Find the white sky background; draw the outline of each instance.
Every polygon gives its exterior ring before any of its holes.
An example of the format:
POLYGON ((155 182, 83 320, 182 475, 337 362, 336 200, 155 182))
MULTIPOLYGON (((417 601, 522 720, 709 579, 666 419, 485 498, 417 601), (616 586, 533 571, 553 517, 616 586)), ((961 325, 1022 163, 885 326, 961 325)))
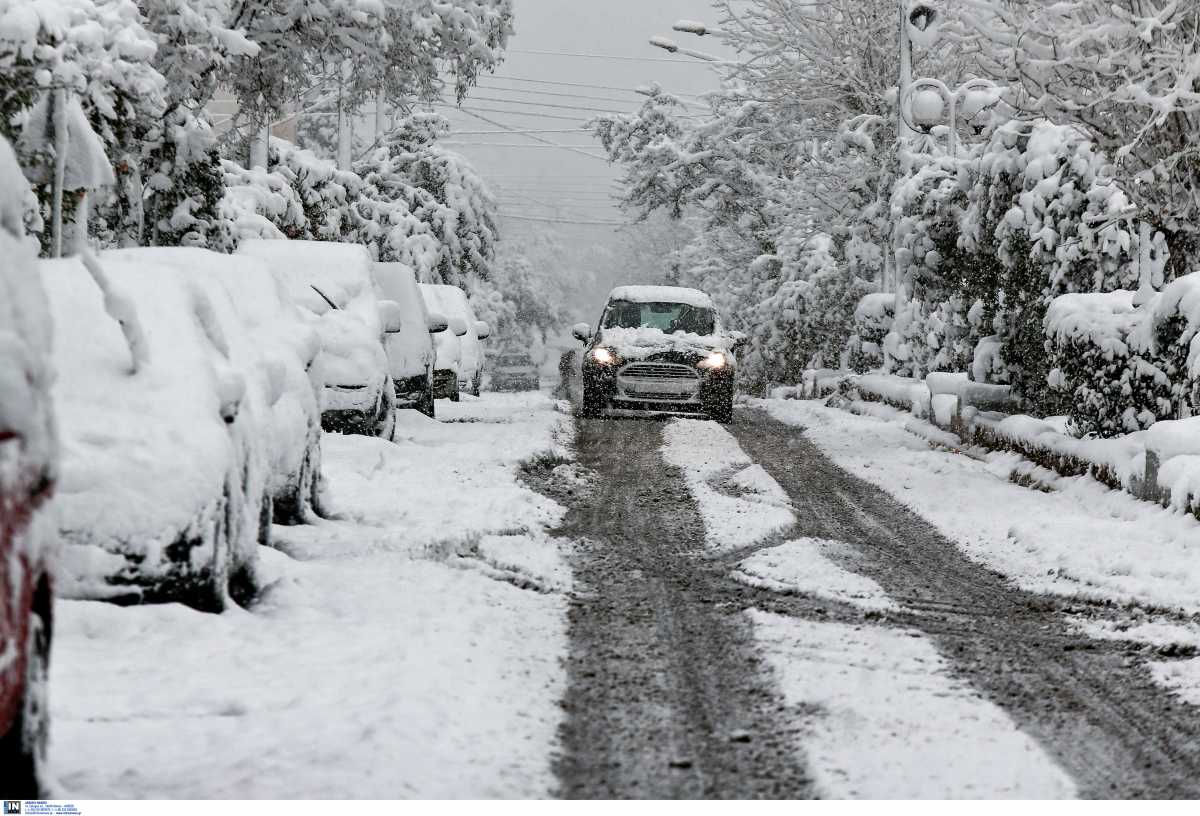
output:
MULTIPOLYGON (((656 81, 669 91, 692 96, 715 87, 714 74, 703 62, 652 47, 647 40, 656 33, 673 37, 682 46, 709 52, 718 46, 712 38, 671 32, 672 23, 682 18, 716 23, 706 0, 515 0, 515 35, 510 41, 506 60, 493 76, 485 74, 462 106, 516 129, 576 130, 597 111, 634 112, 644 99, 632 90, 656 81), (536 50, 609 55, 635 59, 610 59, 530 53, 536 50), (532 83, 523 79, 608 86, 613 89, 586 88, 532 83)), ((611 197, 618 172, 605 161, 542 145, 529 135, 465 135, 469 131, 497 131, 503 129, 444 107, 456 131, 448 141, 476 165, 500 200, 502 213, 583 221, 618 221, 623 219, 611 197)), ((616 239, 612 226, 592 225, 587 227, 549 224, 545 228, 561 231, 563 239, 602 242, 616 239)), ((581 132, 535 134, 540 138, 603 156, 603 151, 589 134, 581 132)), ((512 219, 503 219, 509 236, 523 232, 512 219)))

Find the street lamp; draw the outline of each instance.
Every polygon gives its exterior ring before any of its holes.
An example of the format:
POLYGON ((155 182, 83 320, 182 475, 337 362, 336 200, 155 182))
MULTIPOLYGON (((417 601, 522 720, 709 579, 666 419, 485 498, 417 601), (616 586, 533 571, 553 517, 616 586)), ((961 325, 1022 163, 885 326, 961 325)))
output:
POLYGON ((948 145, 951 158, 957 154, 957 129, 960 118, 972 126, 978 134, 982 129, 981 115, 999 101, 1001 89, 990 80, 982 79, 968 80, 953 90, 940 80, 932 78, 919 78, 911 82, 899 101, 900 115, 910 129, 927 134, 931 133, 935 127, 944 123, 948 125, 948 145))
POLYGON ((673 54, 678 53, 708 62, 721 62, 722 60, 716 56, 705 52, 697 51, 679 46, 675 41, 670 38, 659 35, 655 35, 650 38, 649 42, 652 46, 660 48, 673 54))

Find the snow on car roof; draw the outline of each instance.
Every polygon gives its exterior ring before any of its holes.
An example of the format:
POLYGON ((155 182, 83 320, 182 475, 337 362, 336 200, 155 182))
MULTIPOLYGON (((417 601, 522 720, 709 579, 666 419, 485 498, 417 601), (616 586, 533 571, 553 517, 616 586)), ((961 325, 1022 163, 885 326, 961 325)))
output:
POLYGON ((705 293, 694 288, 653 285, 628 285, 614 288, 609 295, 609 301, 618 300, 643 303, 652 302, 681 303, 700 308, 713 308, 712 299, 705 293))

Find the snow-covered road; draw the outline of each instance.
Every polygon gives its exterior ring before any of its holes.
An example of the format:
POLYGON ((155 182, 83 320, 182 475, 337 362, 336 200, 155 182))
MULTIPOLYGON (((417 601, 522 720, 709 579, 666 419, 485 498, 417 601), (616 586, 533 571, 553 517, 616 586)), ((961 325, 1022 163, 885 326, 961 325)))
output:
POLYGON ((100 603, 59 601, 52 669, 52 766, 61 795, 75 798, 352 797, 540 797, 556 787, 550 763, 559 727, 569 574, 544 526, 561 516, 561 507, 517 483, 518 462, 569 443, 570 421, 545 394, 488 395, 456 404, 438 402, 441 424, 404 411, 397 445, 362 437, 325 436, 325 472, 338 521, 274 530, 275 539, 292 557, 264 549, 263 569, 272 581, 255 607, 211 616, 176 605, 120 608, 100 603))
POLYGON ((545 394, 489 395, 439 406, 439 423, 403 411, 396 444, 358 437, 325 436, 324 471, 337 520, 273 530, 277 548, 261 553, 268 585, 255 606, 211 616, 173 605, 130 608, 60 601, 53 664, 52 768, 62 795, 74 797, 297 797, 788 796, 915 798, 1195 795, 1200 774, 1200 707, 1184 703, 1196 685, 1188 593, 1197 591, 1192 568, 1162 569, 1136 535, 1148 525, 1171 552, 1189 554, 1197 523, 1076 482, 1045 495, 1007 483, 1000 465, 935 450, 895 425, 807 403, 755 402, 728 427, 700 420, 577 420, 545 394))

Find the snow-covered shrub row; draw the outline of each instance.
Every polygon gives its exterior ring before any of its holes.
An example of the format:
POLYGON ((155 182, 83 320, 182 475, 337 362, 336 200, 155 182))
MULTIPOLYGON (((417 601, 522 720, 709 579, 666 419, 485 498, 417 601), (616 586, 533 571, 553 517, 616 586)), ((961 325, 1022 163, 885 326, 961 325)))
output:
POLYGON ((959 158, 912 156, 893 190, 892 210, 900 272, 910 284, 909 303, 897 308, 897 319, 885 346, 885 368, 911 376, 939 370, 968 370, 978 379, 1011 384, 1029 409, 1046 415, 1067 408, 1061 383, 1050 384, 1051 362, 1043 323, 1049 303, 1059 294, 1129 289, 1136 281, 1135 260, 1144 255, 1153 280, 1161 281, 1166 247, 1158 234, 1144 247, 1128 219, 1128 198, 1107 175, 1107 159, 1078 128, 1041 121, 1012 121, 995 128, 986 143, 967 149, 959 158))

